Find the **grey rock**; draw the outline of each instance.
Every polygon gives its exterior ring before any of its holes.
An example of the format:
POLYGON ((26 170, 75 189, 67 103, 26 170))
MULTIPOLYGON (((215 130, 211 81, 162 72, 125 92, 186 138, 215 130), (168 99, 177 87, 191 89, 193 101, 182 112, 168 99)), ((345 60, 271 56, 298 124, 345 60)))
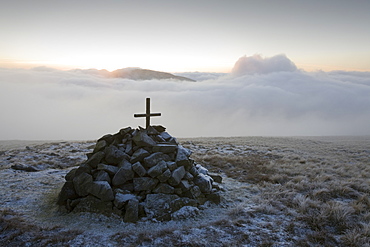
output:
POLYGON ((137 146, 142 147, 152 147, 156 145, 156 142, 149 136, 147 134, 145 130, 141 130, 133 137, 132 141, 133 140, 137 146))
POLYGON ((169 133, 165 132, 161 132, 160 135, 163 139, 167 141, 171 139, 172 138, 173 138, 169 133))
POLYGON ((113 175, 117 173, 118 171, 118 167, 116 166, 108 165, 100 163, 99 165, 98 163, 97 170, 101 170, 106 172, 110 175, 113 175))
POLYGON ((167 141, 167 143, 175 145, 176 145, 180 144, 178 143, 176 138, 173 137, 167 141))
POLYGON ((74 185, 72 181, 67 181, 63 186, 58 196, 57 204, 60 205, 66 205, 68 199, 74 200, 74 199, 78 198, 78 196, 74 188, 74 185))
POLYGON ((177 145, 169 144, 158 144, 152 148, 153 152, 154 152, 171 153, 176 151, 177 149, 177 145))
POLYGON ((133 164, 132 167, 133 171, 141 177, 143 177, 146 173, 146 169, 142 166, 140 162, 137 162, 133 164))
POLYGON ((168 169, 166 169, 163 173, 158 176, 157 177, 158 180, 162 183, 166 182, 171 176, 172 174, 170 170, 168 169))
POLYGON ((183 220, 191 218, 193 218, 197 217, 200 213, 199 209, 196 207, 189 206, 185 206, 183 207, 177 211, 173 213, 172 212, 171 218, 174 220, 183 220))
POLYGON ((93 196, 90 195, 84 198, 80 198, 77 205, 74 207, 73 212, 83 212, 102 213, 108 215, 112 213, 113 206, 112 202, 108 201, 103 201, 93 196))
POLYGON ((177 195, 163 194, 148 194, 146 197, 144 209, 148 218, 154 218, 158 220, 170 220, 171 218, 171 213, 175 212, 174 211, 171 207, 171 202, 179 198, 177 195))
POLYGON ((91 166, 85 163, 83 164, 81 164, 77 169, 74 174, 74 178, 75 177, 81 174, 82 173, 84 173, 91 174, 92 168, 91 166))
POLYGON ((185 196, 186 196, 192 199, 197 199, 203 195, 200 189, 197 185, 195 185, 191 187, 189 191, 185 192, 185 196))
POLYGON ((89 189, 92 183, 93 179, 91 175, 86 173, 81 173, 73 179, 73 182, 75 190, 78 195, 83 197, 88 195, 89 193, 89 189))
POLYGON ((130 127, 125 127, 127 128, 123 128, 118 132, 123 136, 127 135, 125 134, 130 134, 132 132, 132 128, 130 127))
POLYGON ((118 209, 122 209, 129 200, 136 198, 136 196, 132 194, 126 194, 118 193, 115 195, 114 204, 118 209))
POLYGON ((103 136, 99 139, 98 138, 98 142, 102 140, 106 141, 106 142, 107 145, 111 144, 114 140, 114 136, 111 134, 107 134, 103 136))
POLYGON ((208 175, 212 178, 214 182, 218 183, 222 183, 222 176, 218 174, 214 173, 208 173, 208 175))
POLYGON ((189 171, 192 176, 193 174, 193 177, 197 177, 199 174, 199 173, 198 169, 194 166, 192 167, 191 167, 189 171))
POLYGON ((169 156, 165 154, 160 152, 156 152, 145 158, 144 159, 144 165, 148 168, 150 168, 154 166, 160 161, 164 160, 165 161, 169 161, 169 156))
POLYGON ((196 167, 199 173, 201 174, 208 175, 208 169, 207 169, 204 167, 198 164, 197 163, 196 167))
POLYGON ((189 180, 190 180, 190 181, 194 179, 194 177, 190 172, 186 172, 185 177, 184 175, 184 179, 189 180))
POLYGON ((103 151, 99 151, 99 152, 93 154, 85 163, 89 165, 90 167, 95 168, 96 168, 99 163, 100 163, 103 158, 104 158, 105 154, 103 151))
POLYGON ((175 188, 166 183, 161 183, 152 191, 155 193, 172 194, 173 194, 175 189, 173 189, 175 188))
POLYGON ((77 170, 77 168, 75 168, 71 170, 66 174, 65 179, 67 181, 72 181, 75 176, 75 174, 77 170))
POLYGON ((190 150, 183 147, 184 146, 179 145, 178 148, 176 158, 176 162, 177 166, 184 166, 188 167, 191 163, 189 159, 190 154, 191 156, 191 152, 190 150))
POLYGON ((29 172, 35 172, 40 171, 34 167, 35 166, 20 164, 14 164, 16 165, 12 165, 11 168, 15 170, 21 170, 29 172))
POLYGON ((125 153, 129 154, 127 155, 132 155, 133 153, 133 149, 132 140, 128 140, 126 143, 125 153))
POLYGON ((124 159, 130 159, 130 157, 123 151, 117 148, 116 146, 112 145, 104 149, 106 154, 105 157, 106 162, 109 164, 117 165, 119 163, 124 159))
POLYGON ((117 186, 121 185, 134 178, 134 172, 130 163, 126 162, 124 162, 123 165, 122 165, 114 176, 112 180, 112 182, 113 186, 117 186))
POLYGON ((148 177, 141 177, 137 178, 134 178, 133 181, 134 187, 134 191, 150 191, 154 189, 158 183, 159 182, 158 179, 156 179, 148 177))
POLYGON ((157 163, 158 164, 152 167, 148 170, 148 175, 149 175, 154 178, 160 175, 166 170, 167 170, 167 165, 165 161, 163 160, 161 160, 161 161, 157 163))
POLYGON ((111 183, 111 179, 108 173, 102 170, 100 171, 96 174, 95 182, 96 181, 106 181, 110 184, 111 183))
POLYGON ((159 135, 160 134, 153 126, 149 126, 146 130, 148 135, 159 135))
POLYGON ((103 201, 110 201, 114 200, 113 190, 107 181, 93 181, 89 189, 89 193, 102 200, 103 201))
POLYGON ((103 150, 107 145, 107 142, 106 141, 102 139, 103 140, 100 140, 97 142, 93 151, 93 153, 96 153, 103 150))
POLYGON ((206 193, 207 194, 212 192, 212 182, 213 182, 211 177, 207 175, 200 173, 196 178, 195 176, 194 182, 199 188, 202 193, 206 193))
POLYGON ((167 162, 165 163, 167 163, 167 167, 172 171, 173 171, 178 167, 176 163, 177 162, 169 161, 167 162))
POLYGON ((219 192, 214 192, 210 194, 205 195, 207 196, 205 197, 210 201, 216 204, 219 204, 221 201, 221 196, 219 192))
POLYGON ((150 154, 149 152, 142 148, 141 148, 137 150, 136 150, 131 157, 130 161, 131 163, 135 163, 139 161, 142 162, 144 158, 149 156, 150 154))
POLYGON ((130 183, 126 183, 124 184, 119 186, 119 188, 125 191, 133 192, 134 191, 134 187, 133 182, 128 182, 130 183))
POLYGON ((180 197, 172 201, 171 202, 170 207, 172 208, 174 212, 185 206, 197 206, 198 203, 197 202, 195 199, 191 199, 186 197, 180 197))
POLYGON ((181 180, 179 185, 182 190, 182 191, 186 191, 190 190, 191 186, 192 188, 192 184, 190 184, 188 180, 181 180))
POLYGON ((118 168, 125 167, 127 168, 131 166, 131 164, 128 160, 124 159, 117 165, 118 168))
POLYGON ((129 200, 126 206, 126 209, 124 217, 124 222, 129 222, 134 223, 138 221, 139 217, 139 201, 135 198, 130 200, 129 200))
POLYGON ((179 167, 173 171, 171 176, 169 180, 168 181, 169 184, 173 186, 175 186, 179 184, 182 179, 185 175, 186 172, 184 167, 182 166, 180 167, 179 167))
POLYGON ((152 127, 158 131, 160 133, 164 132, 166 129, 164 126, 158 125, 153 125, 152 127))

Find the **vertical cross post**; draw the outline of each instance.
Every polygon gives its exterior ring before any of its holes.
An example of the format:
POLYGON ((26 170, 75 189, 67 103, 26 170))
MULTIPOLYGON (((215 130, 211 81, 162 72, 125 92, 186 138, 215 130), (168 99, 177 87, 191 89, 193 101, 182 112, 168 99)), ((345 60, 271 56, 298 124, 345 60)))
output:
POLYGON ((146 98, 146 113, 144 114, 134 114, 134 117, 146 117, 146 127, 147 129, 150 125, 150 117, 157 116, 161 116, 161 113, 150 113, 150 98, 146 98))

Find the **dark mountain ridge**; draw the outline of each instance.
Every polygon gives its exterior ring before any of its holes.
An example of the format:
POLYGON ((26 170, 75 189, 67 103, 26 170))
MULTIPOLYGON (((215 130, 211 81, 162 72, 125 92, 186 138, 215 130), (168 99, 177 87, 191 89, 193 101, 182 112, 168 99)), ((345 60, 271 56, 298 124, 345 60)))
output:
POLYGON ((173 80, 186 81, 190 81, 195 82, 195 80, 185 77, 181 76, 177 76, 170 73, 151 70, 138 68, 124 68, 122 69, 118 69, 111 72, 108 71, 104 69, 102 70, 93 69, 83 70, 77 70, 77 71, 89 74, 98 75, 103 77, 112 78, 124 78, 134 80, 153 80, 151 79, 164 80, 169 79, 173 80))

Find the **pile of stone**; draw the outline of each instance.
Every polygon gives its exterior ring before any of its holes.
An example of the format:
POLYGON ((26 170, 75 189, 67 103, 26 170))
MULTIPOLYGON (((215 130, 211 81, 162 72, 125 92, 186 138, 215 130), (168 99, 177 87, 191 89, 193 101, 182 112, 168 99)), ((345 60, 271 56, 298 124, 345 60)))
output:
POLYGON ((98 140, 92 153, 87 154, 87 160, 77 168, 71 170, 65 177, 66 181, 60 192, 57 204, 65 206, 68 211, 77 212, 87 211, 108 214, 114 213, 122 216, 125 222, 135 222, 141 219, 169 220, 184 217, 188 214, 196 214, 199 206, 208 201, 218 204, 220 200, 219 185, 222 181, 221 176, 209 173, 207 169, 190 159, 191 151, 180 145, 175 138, 166 132, 164 126, 150 126, 146 129, 141 128, 135 129, 129 127, 122 129, 117 133, 105 135, 98 140))

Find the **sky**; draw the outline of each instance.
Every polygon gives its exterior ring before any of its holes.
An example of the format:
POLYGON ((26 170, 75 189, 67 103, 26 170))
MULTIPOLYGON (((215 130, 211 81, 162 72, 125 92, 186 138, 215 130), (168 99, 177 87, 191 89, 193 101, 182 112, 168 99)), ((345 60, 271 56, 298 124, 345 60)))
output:
POLYGON ((0 67, 15 67, 30 68, 42 65, 60 69, 83 68, 92 68, 113 70, 128 67, 136 67, 171 72, 230 72, 238 58, 258 54, 269 57, 285 53, 298 67, 307 71, 324 70, 370 71, 370 34, 368 30, 370 1, 366 0, 349 1, 345 0, 314 0, 310 1, 292 0, 251 1, 247 0, 190 0, 186 1, 168 0, 97 0, 61 1, 39 0, 2 1, 0 11, 0 67))
POLYGON ((133 118, 134 113, 145 113, 145 97, 151 97, 151 111, 163 113, 161 117, 153 117, 151 123, 165 126, 174 137, 263 136, 370 135, 370 34, 368 30, 370 1, 343 1, 339 0, 313 1, 232 1, 191 1, 153 1, 93 0, 66 1, 15 0, 2 2, 0 12, 0 115, 1 121, 0 140, 94 140, 108 133, 115 134, 122 128, 129 126, 134 128, 145 125, 145 119, 133 118), (136 81, 120 78, 104 78, 89 70, 84 71, 76 70, 89 68, 113 70, 127 67, 134 67, 169 72, 196 80, 196 82, 165 80, 136 81))

